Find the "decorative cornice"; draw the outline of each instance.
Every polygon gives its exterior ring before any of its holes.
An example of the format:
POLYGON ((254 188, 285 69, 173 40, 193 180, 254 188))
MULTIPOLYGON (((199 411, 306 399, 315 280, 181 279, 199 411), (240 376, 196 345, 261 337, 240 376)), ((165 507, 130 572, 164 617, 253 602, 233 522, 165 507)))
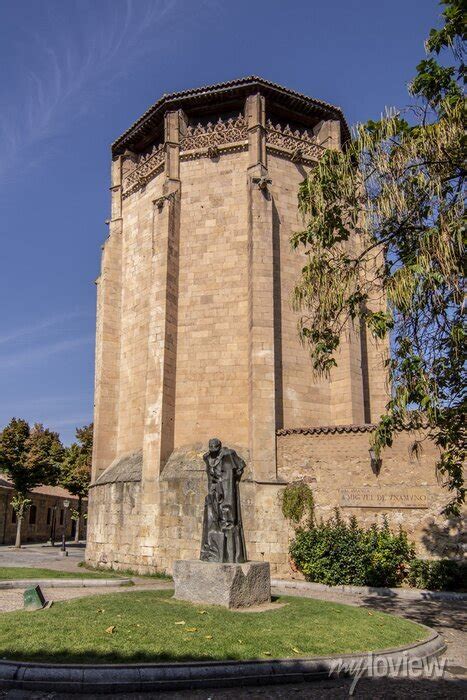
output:
POLYGON ((156 143, 148 153, 141 154, 137 159, 133 170, 123 178, 122 188, 123 198, 128 197, 139 189, 160 172, 164 165, 165 159, 165 148, 163 143, 156 143))
POLYGON ((275 126, 269 119, 266 124, 266 142, 268 151, 277 152, 281 155, 284 155, 294 162, 314 163, 324 154, 324 149, 318 144, 314 135, 308 130, 292 130, 288 124, 284 126, 278 123, 275 126))
POLYGON ((242 142, 248 138, 247 124, 244 115, 240 114, 235 118, 230 118, 226 120, 219 119, 214 123, 208 122, 205 126, 199 123, 195 126, 188 126, 185 134, 181 141, 180 148, 181 153, 188 150, 207 149, 209 154, 209 149, 217 148, 226 144, 242 142))
POLYGON ((341 109, 323 101, 309 97, 256 76, 250 77, 165 95, 154 104, 126 131, 112 144, 112 152, 116 156, 127 148, 139 150, 141 146, 161 124, 164 113, 169 110, 182 109, 188 113, 192 110, 198 112, 222 104, 238 102, 245 99, 249 95, 259 92, 283 109, 294 113, 298 119, 335 119, 341 122, 342 141, 346 142, 350 137, 349 129, 341 109))
MULTIPOLYGON (((190 160, 205 157, 213 159, 227 153, 239 152, 248 149, 248 125, 244 115, 240 113, 237 117, 225 119, 219 118, 215 123, 188 125, 180 143, 180 160, 190 160)), ((292 130, 288 124, 273 124, 269 119, 266 125, 266 144, 269 151, 298 163, 311 164, 317 161, 325 150, 317 144, 315 136, 308 130, 292 130)), ((151 150, 128 160, 128 164, 133 164, 133 169, 123 177, 122 195, 124 199, 137 191, 163 170, 165 158, 165 150, 163 142, 153 145, 151 150)), ((253 180, 261 188, 267 187, 267 182, 253 180)))
POLYGON ((363 433, 373 432, 376 428, 376 424, 351 424, 347 425, 327 426, 320 426, 305 428, 287 428, 276 430, 276 436, 284 436, 296 434, 310 435, 333 434, 340 434, 363 433))

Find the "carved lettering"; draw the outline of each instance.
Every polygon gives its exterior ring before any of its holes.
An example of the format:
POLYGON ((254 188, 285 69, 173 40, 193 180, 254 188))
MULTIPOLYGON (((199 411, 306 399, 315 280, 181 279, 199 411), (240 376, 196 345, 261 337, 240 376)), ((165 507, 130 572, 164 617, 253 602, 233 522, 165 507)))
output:
POLYGON ((340 503, 341 507, 364 507, 387 508, 428 508, 428 494, 426 489, 422 487, 414 487, 410 488, 400 487, 395 487, 391 488, 387 487, 380 488, 362 487, 363 488, 354 487, 340 490, 340 503))

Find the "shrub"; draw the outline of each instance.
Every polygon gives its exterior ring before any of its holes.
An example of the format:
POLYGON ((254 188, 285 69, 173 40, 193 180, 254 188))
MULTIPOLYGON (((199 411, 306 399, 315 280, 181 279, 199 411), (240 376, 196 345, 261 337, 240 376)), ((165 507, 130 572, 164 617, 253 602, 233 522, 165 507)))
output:
POLYGON ((306 522, 307 526, 311 526, 313 521, 314 505, 313 493, 309 486, 301 480, 287 485, 281 495, 281 500, 282 512, 285 518, 298 525, 301 521, 306 514, 306 522))
POLYGON ((290 555, 296 566, 304 575, 307 580, 330 585, 398 586, 407 574, 409 562, 414 558, 414 547, 408 541, 406 533, 400 528, 396 534, 391 531, 386 520, 381 527, 374 525, 369 528, 360 527, 353 516, 348 523, 342 519, 338 510, 330 520, 298 530, 290 546, 290 555))
POLYGON ((431 590, 455 590, 459 588, 465 587, 465 569, 455 561, 445 559, 439 560, 429 560, 415 559, 411 562, 408 577, 408 583, 414 587, 431 590))

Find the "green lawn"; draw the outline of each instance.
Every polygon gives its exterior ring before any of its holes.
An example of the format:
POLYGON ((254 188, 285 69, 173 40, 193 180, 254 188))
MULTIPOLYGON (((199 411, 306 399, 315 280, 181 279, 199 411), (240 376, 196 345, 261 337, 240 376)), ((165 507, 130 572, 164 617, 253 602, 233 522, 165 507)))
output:
POLYGON ((106 578, 123 578, 122 573, 111 571, 86 571, 78 570, 75 572, 61 571, 44 568, 16 567, 0 567, 0 581, 23 579, 47 579, 52 578, 81 579, 106 578))
POLYGON ((53 604, 50 609, 33 612, 13 612, 0 615, 0 658, 73 663, 111 663, 268 658, 281 657, 296 657, 374 650, 412 643, 426 637, 426 630, 412 622, 369 610, 305 598, 282 597, 278 600, 286 606, 260 613, 234 612, 220 607, 194 605, 173 600, 171 590, 161 590, 100 595, 53 604))

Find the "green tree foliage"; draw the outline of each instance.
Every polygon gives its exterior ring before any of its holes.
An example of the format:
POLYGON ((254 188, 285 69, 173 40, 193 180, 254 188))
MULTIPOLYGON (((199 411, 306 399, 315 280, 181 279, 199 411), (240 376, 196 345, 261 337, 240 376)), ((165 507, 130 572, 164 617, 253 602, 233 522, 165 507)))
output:
POLYGON ((17 516, 16 548, 21 546, 21 527, 23 518, 31 503, 27 493, 39 485, 57 483, 60 469, 59 465, 63 456, 63 448, 57 433, 44 428, 42 424, 35 424, 32 429, 24 419, 12 418, 10 422, 0 433, 0 471, 5 472, 12 482, 16 492, 12 504, 17 516))
POLYGON ((383 447, 391 445, 396 430, 428 428, 427 436, 434 440, 442 452, 437 468, 454 494, 446 510, 456 513, 465 497, 462 465, 465 457, 464 401, 465 328, 462 320, 465 270, 463 235, 465 230, 465 101, 462 89, 464 77, 465 23, 461 1, 444 1, 444 27, 431 31, 426 47, 429 55, 419 64, 410 88, 415 104, 403 113, 392 112, 377 122, 370 121, 357 127, 353 138, 341 152, 328 149, 300 188, 299 203, 307 228, 293 235, 292 246, 304 246, 308 258, 294 292, 295 308, 301 312, 300 329, 301 339, 309 345, 315 372, 327 374, 336 363, 335 356, 343 332, 352 324, 363 324, 376 339, 391 337, 391 356, 387 361, 388 379, 392 388, 391 397, 372 439, 377 455, 383 447), (453 58, 455 66, 440 65, 436 58, 442 50, 453 58))
POLYGON ((91 478, 92 449, 93 439, 93 423, 76 429, 76 434, 77 442, 72 443, 69 447, 65 449, 60 471, 60 484, 65 488, 73 495, 78 497, 78 509, 73 516, 76 522, 75 540, 78 541, 82 514, 82 499, 87 495, 91 478))

